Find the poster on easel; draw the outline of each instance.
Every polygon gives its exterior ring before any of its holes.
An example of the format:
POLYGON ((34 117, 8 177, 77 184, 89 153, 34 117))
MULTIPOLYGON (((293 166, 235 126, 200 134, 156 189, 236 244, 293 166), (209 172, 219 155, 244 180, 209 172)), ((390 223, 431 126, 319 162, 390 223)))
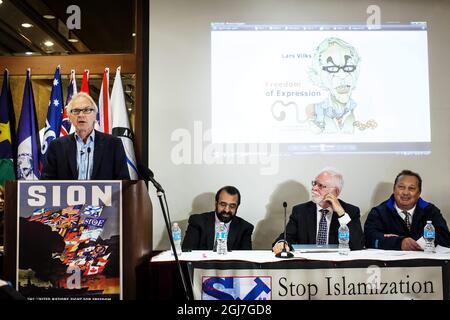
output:
POLYGON ((115 300, 122 299, 122 216, 121 181, 18 181, 17 258, 16 289, 29 300, 115 300))

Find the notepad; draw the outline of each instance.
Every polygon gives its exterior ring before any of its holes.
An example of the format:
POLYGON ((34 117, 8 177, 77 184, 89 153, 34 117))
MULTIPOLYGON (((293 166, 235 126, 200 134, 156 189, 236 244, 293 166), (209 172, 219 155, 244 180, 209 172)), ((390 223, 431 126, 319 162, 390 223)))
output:
POLYGON ((305 253, 311 253, 330 252, 338 252, 339 250, 338 245, 336 244, 321 245, 313 244, 295 244, 291 246, 293 247, 293 248, 296 252, 305 253))

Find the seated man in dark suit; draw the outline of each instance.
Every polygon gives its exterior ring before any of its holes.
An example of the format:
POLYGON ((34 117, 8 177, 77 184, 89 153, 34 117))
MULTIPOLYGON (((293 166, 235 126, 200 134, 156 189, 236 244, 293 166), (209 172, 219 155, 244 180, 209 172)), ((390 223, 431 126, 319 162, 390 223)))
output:
POLYGON ((286 228, 286 240, 287 244, 284 243, 284 233, 280 234, 273 244, 272 250, 276 253, 281 252, 284 244, 288 252, 291 248, 291 244, 316 244, 321 245, 334 244, 338 244, 338 231, 340 224, 347 224, 350 232, 350 239, 349 246, 351 250, 358 250, 363 248, 364 243, 362 229, 360 221, 360 212, 359 208, 350 204, 346 203, 338 198, 343 186, 343 176, 335 170, 330 168, 324 168, 316 177, 312 182, 312 187, 311 191, 312 201, 304 203, 294 206, 286 228))
POLYGON ((240 193, 237 188, 230 186, 224 186, 216 193, 215 202, 215 211, 199 214, 191 215, 188 222, 188 227, 182 245, 183 251, 190 250, 213 250, 215 242, 215 234, 220 222, 224 222, 228 230, 228 250, 252 250, 252 245, 251 238, 254 227, 253 225, 241 218, 236 216, 237 210, 240 204, 241 198, 240 193))
POLYGON ((94 129, 98 110, 97 106, 93 100, 88 94, 81 92, 73 96, 68 106, 69 119, 75 128, 75 133, 54 140, 50 143, 44 164, 42 174, 42 179, 47 180, 126 180, 130 179, 124 148, 120 139, 111 135, 102 133, 94 129))
POLYGON ((371 209, 364 226, 366 238, 366 247, 389 250, 397 250, 418 251, 423 249, 416 241, 423 238, 424 228, 428 221, 431 221, 435 229, 435 244, 447 247, 450 247, 450 236, 448 227, 439 209, 431 203, 424 201, 420 196, 422 188, 422 179, 418 174, 409 170, 404 170, 397 175, 394 183, 393 194, 390 198, 379 205, 371 209))

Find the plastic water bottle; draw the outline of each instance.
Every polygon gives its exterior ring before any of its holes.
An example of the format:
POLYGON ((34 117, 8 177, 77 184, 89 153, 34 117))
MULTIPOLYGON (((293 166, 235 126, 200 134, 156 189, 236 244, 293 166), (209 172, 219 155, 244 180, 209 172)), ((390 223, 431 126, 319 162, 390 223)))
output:
POLYGON ((432 253, 435 252, 435 247, 434 243, 435 239, 435 229, 433 225, 432 226, 432 221, 427 221, 427 223, 425 227, 424 228, 424 232, 423 237, 425 241, 425 247, 424 251, 428 253, 432 253))
POLYGON ((216 233, 217 249, 217 254, 222 255, 227 254, 228 250, 227 248, 227 244, 228 232, 225 223, 221 222, 218 229, 216 233))
POLYGON ((349 251, 350 251, 349 246, 349 239, 350 235, 348 226, 345 224, 340 224, 338 231, 339 250, 339 254, 346 255, 348 255, 349 251))
POLYGON ((172 236, 177 254, 177 255, 181 255, 182 254, 181 243, 181 237, 182 239, 181 233, 181 229, 178 224, 177 222, 174 222, 172 226, 172 236))

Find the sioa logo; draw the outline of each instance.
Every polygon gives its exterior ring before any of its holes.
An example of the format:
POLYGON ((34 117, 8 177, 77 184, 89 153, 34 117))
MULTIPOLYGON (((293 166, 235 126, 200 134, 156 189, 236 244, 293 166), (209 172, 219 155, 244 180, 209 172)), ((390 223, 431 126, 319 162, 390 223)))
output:
POLYGON ((238 277, 204 277, 202 283, 202 300, 270 300, 271 298, 270 291, 271 293, 271 277, 240 276, 238 277))

